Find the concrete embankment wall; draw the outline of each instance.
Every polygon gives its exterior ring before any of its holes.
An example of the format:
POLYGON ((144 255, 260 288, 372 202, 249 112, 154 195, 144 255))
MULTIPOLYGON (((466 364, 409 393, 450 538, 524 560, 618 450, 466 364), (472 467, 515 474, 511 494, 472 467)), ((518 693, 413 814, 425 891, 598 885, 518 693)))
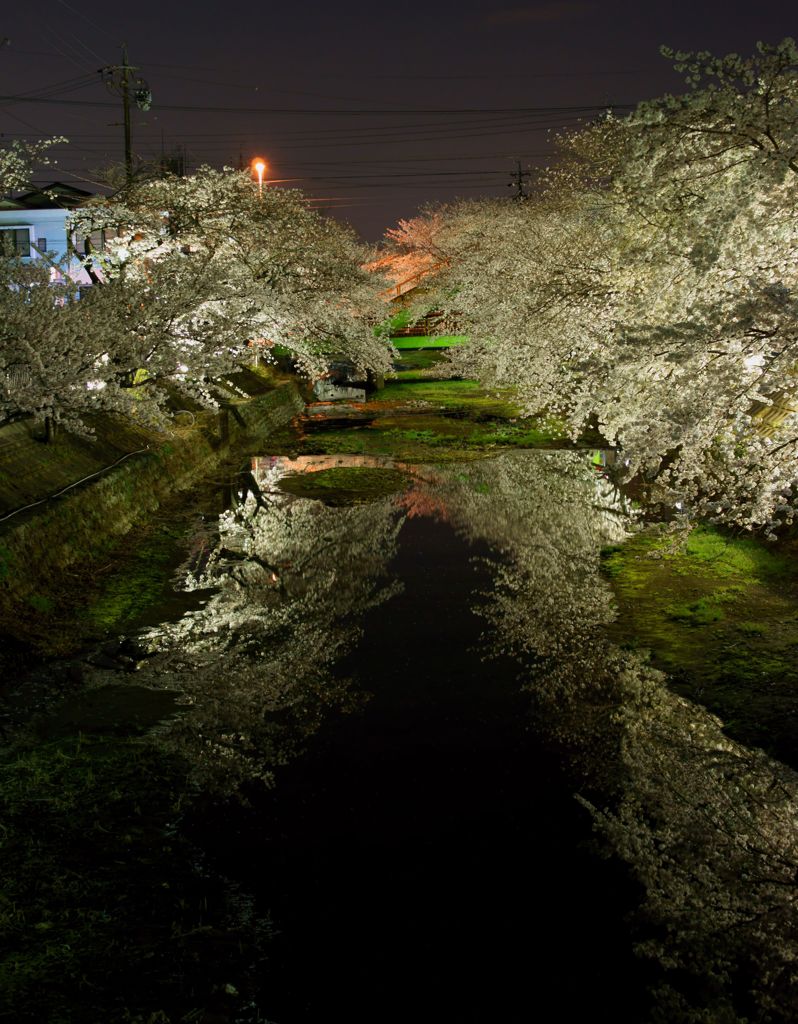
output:
POLYGON ((25 606, 28 595, 41 591, 43 579, 69 571, 70 566, 95 563, 138 522, 159 508, 169 497, 192 486, 230 452, 231 446, 241 444, 247 439, 260 440, 286 424, 305 407, 298 388, 289 382, 267 392, 236 403, 217 420, 199 417, 193 426, 174 430, 169 438, 158 437, 145 452, 133 455, 96 478, 0 523, 0 619, 25 606))

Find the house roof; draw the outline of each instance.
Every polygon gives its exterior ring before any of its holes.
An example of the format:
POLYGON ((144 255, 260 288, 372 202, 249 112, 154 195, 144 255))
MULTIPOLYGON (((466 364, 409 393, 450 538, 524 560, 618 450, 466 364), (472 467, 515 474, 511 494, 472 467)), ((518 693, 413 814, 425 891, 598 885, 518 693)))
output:
POLYGON ((12 210, 17 209, 71 209, 80 205, 93 195, 91 193, 62 182, 54 182, 43 187, 13 198, 0 199, 0 209, 12 210))

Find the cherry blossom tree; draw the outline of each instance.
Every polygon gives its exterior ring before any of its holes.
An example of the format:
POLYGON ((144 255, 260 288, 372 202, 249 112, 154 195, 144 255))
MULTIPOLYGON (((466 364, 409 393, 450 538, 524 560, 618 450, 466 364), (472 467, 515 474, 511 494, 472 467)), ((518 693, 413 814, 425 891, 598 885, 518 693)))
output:
POLYGON ((389 369, 389 346, 375 337, 372 325, 385 315, 378 294, 380 281, 362 269, 365 253, 349 230, 309 208, 298 190, 268 188, 260 192, 245 173, 204 168, 188 178, 168 177, 135 184, 111 201, 88 204, 75 214, 74 225, 86 237, 99 228, 116 236, 89 262, 112 287, 122 281, 137 287, 142 306, 136 327, 126 339, 125 363, 146 370, 148 379, 200 380, 221 372, 247 356, 251 344, 282 347, 292 354, 300 370, 309 375, 322 374, 331 359, 346 358, 360 371, 389 369))
MULTIPOLYGON (((4 260, 0 273, 0 302, 7 307, 0 330, 0 417, 36 414, 85 430, 93 411, 104 409, 162 426, 168 391, 186 392, 203 404, 214 404, 212 380, 252 360, 254 344, 268 361, 272 346, 281 346, 292 355, 299 371, 313 377, 323 374, 331 360, 347 359, 356 371, 382 373, 390 367, 390 343, 375 336, 373 325, 385 316, 378 277, 362 269, 365 252, 346 228, 310 209, 298 191, 267 189, 261 194, 245 174, 204 169, 189 178, 166 178, 135 183, 112 199, 99 197, 73 213, 70 227, 85 239, 102 230, 108 240, 104 249, 86 254, 85 265, 97 284, 79 293, 62 268, 38 261, 4 260)), ((12 148, 0 166, 7 188, 17 187, 42 148, 12 148)))
MULTIPOLYGON (((80 428, 87 415, 109 405, 125 406, 127 398, 114 389, 106 390, 105 370, 110 360, 109 345, 122 328, 119 305, 96 300, 78 303, 77 288, 66 273, 66 266, 50 259, 24 260, 6 253, 0 255, 0 423, 32 414, 48 422, 67 421, 80 428)), ((0 149, 0 192, 6 194, 30 187, 33 166, 48 164, 47 147, 66 140, 58 138, 31 144, 14 142, 0 149)))
POLYGON ((395 285, 434 273, 447 264, 447 253, 439 246, 439 237, 445 233, 446 225, 443 214, 440 210, 432 209, 413 218, 399 220, 397 227, 386 230, 382 249, 378 258, 368 265, 368 269, 384 273, 395 285))
POLYGON ((19 140, 11 141, 0 146, 0 196, 5 196, 13 192, 33 188, 31 177, 33 166, 45 167, 51 163, 46 151, 52 146, 67 142, 65 138, 59 136, 31 143, 19 140))
POLYGON ((652 499, 748 527, 774 528, 792 519, 798 418, 789 406, 798 382, 796 169, 798 105, 795 46, 789 39, 776 47, 760 46, 755 58, 713 58, 707 54, 670 54, 688 78, 687 93, 644 104, 626 119, 610 118, 563 138, 564 162, 543 176, 537 196, 523 205, 481 200, 445 208, 436 244, 447 255, 437 294, 439 303, 458 315, 472 342, 453 356, 456 370, 497 386, 515 386, 527 411, 556 410, 576 437, 592 419, 622 452, 618 475, 643 480, 652 499))
POLYGON ((55 423, 61 422, 85 433, 87 416, 104 409, 133 413, 132 395, 122 388, 111 362, 111 343, 125 331, 124 309, 104 296, 93 295, 79 302, 76 286, 63 274, 54 280, 51 266, 43 262, 0 258, 0 423, 30 415, 55 423))

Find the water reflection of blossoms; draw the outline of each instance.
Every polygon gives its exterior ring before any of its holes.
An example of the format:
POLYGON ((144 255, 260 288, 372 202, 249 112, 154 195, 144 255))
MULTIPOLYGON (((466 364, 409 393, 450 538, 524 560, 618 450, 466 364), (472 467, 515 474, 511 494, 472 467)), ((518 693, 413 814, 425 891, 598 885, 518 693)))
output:
POLYGON ((792 770, 727 738, 715 716, 669 691, 664 677, 641 656, 610 643, 603 628, 613 619, 611 593, 598 572, 601 545, 617 541, 627 525, 620 506, 580 455, 509 453, 487 463, 473 463, 437 473, 436 489, 456 530, 488 540, 502 555, 492 563, 497 589, 482 609, 491 626, 489 649, 532 657, 535 666, 526 684, 533 698, 536 724, 571 761, 576 786, 614 852, 627 861, 646 892, 637 924, 640 952, 654 958, 661 968, 656 1021, 791 1021, 798 1019, 796 885, 798 866, 798 778, 792 770))
POLYGON ((241 781, 254 778, 270 779, 271 768, 286 761, 318 727, 329 709, 348 710, 364 699, 347 680, 334 678, 332 667, 357 641, 362 613, 394 594, 396 588, 381 579, 394 550, 401 522, 390 500, 340 509, 278 493, 274 485, 281 468, 259 467, 238 492, 240 503, 219 518, 218 537, 201 560, 185 571, 184 590, 209 590, 205 606, 149 631, 144 640, 155 654, 144 670, 153 682, 182 690, 186 713, 161 729, 160 742, 187 755, 195 776, 211 789, 232 791, 241 781))

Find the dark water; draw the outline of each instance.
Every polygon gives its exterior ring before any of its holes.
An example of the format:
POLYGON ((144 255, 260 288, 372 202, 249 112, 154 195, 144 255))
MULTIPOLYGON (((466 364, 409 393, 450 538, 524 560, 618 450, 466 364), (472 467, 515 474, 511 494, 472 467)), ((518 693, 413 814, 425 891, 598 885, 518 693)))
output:
MULTIPOLYGON (((793 908, 798 865, 798 779, 788 768, 727 738, 718 719, 674 694, 643 653, 619 647, 608 638, 615 607, 600 568, 601 546, 621 540, 630 524, 623 504, 583 454, 517 451, 468 462, 409 466, 372 456, 255 457, 225 489, 229 507, 196 525, 174 585, 182 593, 142 623, 135 641, 147 655, 122 689, 115 661, 82 668, 93 689, 90 711, 104 729, 119 718, 120 695, 137 706, 137 732, 163 713, 161 695, 175 711, 147 738, 190 776, 198 807, 181 825, 208 855, 211 870, 253 897, 256 918, 271 921, 274 934, 240 990, 211 983, 212 997, 226 1006, 225 1024, 393 1021, 522 1022, 605 1017, 630 1024, 712 1021, 784 1024, 798 1019, 798 919, 793 908), (372 473, 360 504, 287 495, 279 485, 286 473, 305 474, 301 493, 312 494, 313 474, 335 467, 347 469, 346 493, 357 492, 355 469, 372 473), (383 489, 373 478, 384 467, 393 473, 383 489), (397 469, 408 485, 392 491, 397 469)), ((64 711, 59 728, 74 731, 82 706, 64 711)), ((259 953, 243 946, 234 956, 248 965, 259 953)))
POLYGON ((521 1021, 611 1013, 613 1021, 649 1021, 653 997, 660 1020, 789 1020, 798 1018, 798 1000, 790 966, 798 935, 792 900, 798 857, 798 781, 788 769, 729 740, 707 711, 675 696, 642 654, 618 648, 607 639, 614 603, 599 570, 601 546, 619 540, 630 525, 620 499, 579 453, 510 452, 479 462, 408 467, 408 489, 358 506, 336 507, 280 493, 284 472, 311 474, 331 466, 380 468, 375 458, 255 459, 251 479, 261 489, 220 519, 219 549, 194 584, 218 587, 203 613, 156 638, 167 661, 178 654, 183 683, 195 701, 178 737, 212 787, 234 776, 250 807, 227 813, 212 845, 219 868, 254 893, 278 933, 258 974, 258 1007, 276 1024, 317 1021, 521 1021), (271 790, 251 783, 263 759, 273 771, 271 790))
POLYGON ((246 881, 270 909, 279 932, 264 973, 261 1006, 273 1021, 527 1021, 540 1018, 544 1004, 557 1005, 559 1013, 591 1016, 597 1005, 612 1006, 615 1021, 641 1019, 641 984, 623 917, 634 893, 621 870, 595 857, 588 814, 572 799, 572 786, 551 752, 541 747, 530 725, 529 697, 519 690, 519 665, 509 658, 481 661, 483 621, 472 613, 473 593, 490 585, 490 574, 472 558, 489 553, 486 545, 468 543, 447 525, 424 517, 405 522, 388 573, 404 585, 401 594, 365 615, 363 639, 335 671, 354 675, 373 696, 361 711, 329 720, 302 755, 278 773, 276 789, 237 820, 216 851, 223 868, 246 881))

